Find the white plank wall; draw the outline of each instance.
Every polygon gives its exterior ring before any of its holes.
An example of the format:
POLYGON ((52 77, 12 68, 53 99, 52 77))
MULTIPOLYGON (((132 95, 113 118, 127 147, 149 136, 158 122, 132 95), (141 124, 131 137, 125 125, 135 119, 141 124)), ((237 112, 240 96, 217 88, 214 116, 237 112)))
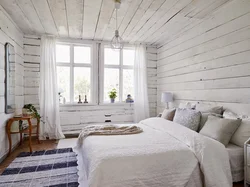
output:
MULTIPOLYGON (((13 21, 5 11, 1 5, 0 8, 0 162, 2 161, 3 157, 7 154, 8 150, 8 141, 6 131, 5 129, 7 120, 15 114, 5 114, 5 100, 4 96, 5 90, 4 80, 5 76, 5 53, 4 55, 5 50, 4 46, 7 42, 13 44, 15 51, 15 59, 16 65, 15 69, 16 73, 16 91, 15 89, 16 96, 15 101, 16 99, 16 105, 17 109, 16 113, 19 114, 23 105, 24 101, 23 90, 23 76, 24 72, 23 61, 23 34, 13 21)), ((18 135, 12 135, 13 147, 17 144, 18 140, 18 135)))
POLYGON ((158 56, 157 65, 157 106, 158 112, 162 111, 163 105, 160 101, 160 96, 163 91, 173 92, 175 100, 174 105, 187 101, 208 103, 220 105, 242 114, 249 115, 250 113, 250 35, 250 1, 244 0, 232 0, 223 5, 209 16, 205 18, 198 24, 186 31, 180 35, 174 35, 163 43, 163 45, 159 45, 157 51, 158 56))
MULTIPOLYGON (((60 107, 61 122, 63 131, 66 134, 70 134, 78 132, 84 125, 92 123, 103 123, 105 120, 105 114, 111 114, 112 122, 119 123, 127 123, 133 121, 133 105, 127 104, 121 104, 107 105, 106 104, 93 106, 93 105, 82 106, 80 105, 68 105, 60 107)), ((24 92, 24 100, 25 104, 29 103, 33 104, 39 108, 38 92, 39 88, 40 68, 40 38, 35 36, 24 36, 24 68, 25 66, 24 83, 25 87, 24 92)), ((157 49, 152 47, 147 47, 147 58, 148 62, 147 66, 148 74, 148 87, 150 110, 150 115, 155 117, 156 113, 156 97, 157 91, 156 80, 157 82, 156 75, 157 71, 156 69, 157 55, 156 53, 157 49)))

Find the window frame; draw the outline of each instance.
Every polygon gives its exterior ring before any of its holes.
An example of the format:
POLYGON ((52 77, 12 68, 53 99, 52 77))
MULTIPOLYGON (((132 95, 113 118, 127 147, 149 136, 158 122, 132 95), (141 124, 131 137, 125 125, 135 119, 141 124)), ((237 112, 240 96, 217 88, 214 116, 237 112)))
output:
POLYGON ((123 98, 122 100, 123 94, 123 70, 126 69, 130 69, 134 70, 134 66, 130 65, 124 65, 123 62, 123 49, 130 49, 135 50, 135 47, 133 46, 128 46, 130 45, 124 46, 125 47, 121 50, 120 51, 120 64, 118 65, 114 65, 104 64, 104 48, 106 47, 110 48, 110 45, 106 44, 101 44, 100 47, 100 58, 99 63, 100 71, 99 69, 100 75, 99 74, 100 79, 99 83, 100 81, 99 98, 99 103, 104 104, 108 103, 106 102, 108 101, 104 101, 104 69, 106 68, 110 68, 119 69, 119 101, 115 103, 124 103, 123 98))
MULTIPOLYGON (((97 97, 96 93, 97 87, 95 86, 95 82, 98 80, 95 78, 96 70, 96 58, 94 54, 96 53, 96 47, 93 43, 71 42, 62 41, 58 41, 57 40, 56 45, 65 45, 70 46, 70 61, 69 63, 61 62, 57 62, 56 60, 56 66, 65 67, 69 67, 70 69, 70 94, 70 101, 64 104, 78 104, 78 103, 74 101, 74 67, 89 67, 90 69, 91 76, 90 77, 90 89, 91 89, 90 93, 91 97, 91 102, 88 97, 88 100, 89 104, 96 104, 97 102, 97 97), (74 63, 74 46, 90 47, 90 64, 85 63, 74 63)), ((84 102, 84 96, 82 96, 82 102, 84 102)))

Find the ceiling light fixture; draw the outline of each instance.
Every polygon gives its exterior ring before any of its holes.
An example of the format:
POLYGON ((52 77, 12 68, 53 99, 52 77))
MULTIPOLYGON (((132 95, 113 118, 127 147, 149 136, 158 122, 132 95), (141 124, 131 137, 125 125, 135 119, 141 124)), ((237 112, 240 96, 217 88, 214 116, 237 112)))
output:
POLYGON ((117 12, 120 7, 121 3, 121 0, 115 0, 115 4, 116 18, 116 25, 115 36, 112 38, 111 43, 111 48, 115 50, 120 50, 123 48, 124 42, 123 44, 123 39, 119 36, 119 32, 117 26, 117 12))

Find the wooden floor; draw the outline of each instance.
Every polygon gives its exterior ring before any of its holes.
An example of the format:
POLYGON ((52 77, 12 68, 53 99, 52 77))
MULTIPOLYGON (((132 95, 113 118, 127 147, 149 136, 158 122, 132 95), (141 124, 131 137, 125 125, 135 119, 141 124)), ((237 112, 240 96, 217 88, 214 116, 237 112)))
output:
MULTIPOLYGON (((24 152, 28 152, 29 150, 28 145, 28 141, 24 141, 24 143, 12 152, 10 156, 5 159, 0 165, 0 175, 6 167, 12 162, 19 153, 24 152)), ((34 151, 45 150, 54 149, 58 146, 57 145, 58 142, 54 140, 49 140, 41 141, 41 144, 38 144, 37 141, 34 140, 32 143, 33 152, 34 151)), ((239 182, 241 183, 236 183, 232 186, 235 187, 244 187, 243 182, 239 182)))

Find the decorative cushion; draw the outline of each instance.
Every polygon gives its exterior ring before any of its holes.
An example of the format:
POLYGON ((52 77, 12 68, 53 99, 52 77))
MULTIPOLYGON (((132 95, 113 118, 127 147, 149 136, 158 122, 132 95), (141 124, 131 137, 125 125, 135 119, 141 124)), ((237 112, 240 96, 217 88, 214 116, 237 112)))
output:
POLYGON ((173 121, 186 127, 191 129, 192 130, 197 131, 199 126, 201 114, 199 111, 197 111, 190 109, 182 109, 178 108, 175 113, 175 115, 173 121))
POLYGON ((223 110, 223 106, 213 106, 205 104, 197 104, 196 106, 196 110, 204 113, 209 113, 222 114, 223 110))
POLYGON ((172 109, 164 109, 164 111, 162 113, 161 118, 163 118, 170 121, 173 121, 173 117, 174 119, 176 109, 174 108, 172 109))
POLYGON ((237 119, 240 117, 238 115, 226 109, 223 113, 223 117, 229 119, 237 119))
POLYGON ((201 113, 201 118, 198 131, 200 131, 204 126, 207 120, 209 115, 211 115, 222 118, 222 115, 214 113, 201 113))
POLYGON ((216 140, 220 142, 226 146, 229 142, 232 136, 239 126, 241 122, 241 120, 239 119, 233 120, 235 119, 229 119, 221 118, 210 115, 209 115, 207 120, 204 126, 199 133, 203 135, 207 136, 216 140))
POLYGON ((183 109, 187 108, 188 109, 194 109, 195 108, 195 104, 193 104, 189 102, 185 103, 180 103, 178 107, 179 108, 183 109))
POLYGON ((242 120, 242 121, 239 127, 233 135, 230 141, 232 143, 241 147, 244 147, 244 143, 250 138, 250 120, 242 120))

